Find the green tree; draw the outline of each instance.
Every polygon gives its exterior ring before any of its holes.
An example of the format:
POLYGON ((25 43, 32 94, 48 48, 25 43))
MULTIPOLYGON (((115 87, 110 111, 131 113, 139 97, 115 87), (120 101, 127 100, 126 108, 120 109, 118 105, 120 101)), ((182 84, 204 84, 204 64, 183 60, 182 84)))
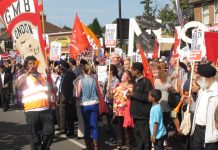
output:
POLYGON ((102 29, 97 18, 96 17, 90 25, 88 25, 89 29, 90 29, 94 32, 97 37, 102 37, 102 29))
MULTIPOLYGON (((190 8, 192 6, 189 4, 189 0, 180 0, 180 6, 181 10, 185 10, 190 8)), ((175 10, 176 10, 176 5, 175 0, 172 0, 173 5, 175 10)))
POLYGON ((174 22, 177 18, 175 17, 177 17, 175 12, 172 8, 171 9, 169 4, 166 4, 164 8, 161 10, 159 12, 158 18, 162 20, 162 23, 174 22))
POLYGON ((64 29, 68 31, 71 31, 72 30, 69 26, 65 25, 64 24, 63 29, 64 29))
MULTIPOLYGON (((173 7, 171 7, 171 4, 166 4, 164 8, 161 10, 159 10, 158 18, 162 20, 163 23, 171 22, 175 22, 177 19, 176 9, 176 5, 175 0, 172 0, 172 3, 173 7)), ((192 9, 189 3, 189 0, 180 0, 180 7, 182 11, 184 17, 185 16, 186 16, 185 21, 187 22, 191 20, 193 20, 193 12, 189 10, 193 10, 192 9)))
POLYGON ((153 3, 152 0, 144 0, 139 3, 144 5, 144 10, 143 15, 146 16, 154 16, 153 12, 152 3, 153 3))

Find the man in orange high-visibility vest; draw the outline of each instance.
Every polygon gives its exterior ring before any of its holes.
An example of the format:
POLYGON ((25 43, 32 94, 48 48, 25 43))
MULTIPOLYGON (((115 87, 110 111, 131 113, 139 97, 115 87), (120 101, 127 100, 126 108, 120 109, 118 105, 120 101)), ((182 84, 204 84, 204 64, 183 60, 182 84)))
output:
POLYGON ((30 141, 31 149, 34 150, 49 150, 50 145, 52 144, 54 133, 54 126, 53 117, 51 112, 49 109, 49 105, 48 88, 46 78, 43 74, 37 72, 37 67, 36 63, 37 61, 35 57, 33 56, 29 56, 26 58, 25 65, 27 71, 25 75, 24 73, 17 82, 15 86, 23 91, 23 97, 22 102, 24 106, 25 115, 30 134, 30 141))

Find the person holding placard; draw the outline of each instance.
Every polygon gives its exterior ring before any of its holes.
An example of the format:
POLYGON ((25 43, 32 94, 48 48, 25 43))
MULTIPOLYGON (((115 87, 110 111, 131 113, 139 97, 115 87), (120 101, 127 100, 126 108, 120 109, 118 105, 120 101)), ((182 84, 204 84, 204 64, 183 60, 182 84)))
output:
POLYGON ((197 80, 197 82, 201 88, 198 94, 198 98, 196 101, 196 105, 194 113, 194 117, 192 127, 191 133, 192 137, 191 149, 194 150, 204 150, 205 148, 208 150, 213 150, 218 149, 218 131, 215 127, 215 122, 214 115, 216 107, 218 104, 218 83, 215 78, 216 74, 216 69, 212 66, 209 64, 203 64, 198 67, 198 72, 200 76, 197 80))

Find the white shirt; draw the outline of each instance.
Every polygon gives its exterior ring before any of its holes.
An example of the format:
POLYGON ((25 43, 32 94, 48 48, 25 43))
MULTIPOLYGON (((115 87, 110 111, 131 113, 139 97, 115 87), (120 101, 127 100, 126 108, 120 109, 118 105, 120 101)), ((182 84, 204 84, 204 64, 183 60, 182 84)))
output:
POLYGON ((204 125, 205 127, 207 120, 206 122, 207 118, 207 111, 209 98, 208 95, 209 95, 207 90, 202 90, 202 92, 199 96, 198 99, 199 103, 196 111, 196 124, 199 125, 204 125))
POLYGON ((4 87, 4 81, 5 73, 2 73, 1 76, 2 84, 4 87))

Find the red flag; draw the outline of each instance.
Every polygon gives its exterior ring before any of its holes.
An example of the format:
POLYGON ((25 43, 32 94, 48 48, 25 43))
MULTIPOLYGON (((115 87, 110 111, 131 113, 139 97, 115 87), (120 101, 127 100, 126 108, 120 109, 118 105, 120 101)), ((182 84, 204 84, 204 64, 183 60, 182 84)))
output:
POLYGON ((175 34, 174 35, 175 39, 173 53, 173 57, 176 58, 179 56, 177 52, 177 49, 180 43, 180 40, 178 38, 178 33, 176 29, 175 30, 175 34))
POLYGON ((86 35, 84 31, 81 23, 78 16, 76 15, 75 21, 74 22, 74 26, 72 30, 72 37, 70 47, 70 53, 71 57, 77 59, 78 54, 80 53, 87 48, 91 47, 90 46, 89 42, 86 35))
POLYGON ((144 76, 148 78, 151 82, 154 87, 154 82, 152 73, 150 68, 146 57, 145 57, 143 49, 142 50, 141 46, 139 46, 140 54, 141 56, 144 69, 144 76))
POLYGON ((155 59, 155 58, 159 58, 159 44, 157 40, 157 37, 155 40, 154 46, 154 50, 152 58, 155 59))
POLYGON ((218 57, 218 33, 214 32, 205 32, 205 42, 207 54, 207 60, 214 62, 216 64, 218 57))

